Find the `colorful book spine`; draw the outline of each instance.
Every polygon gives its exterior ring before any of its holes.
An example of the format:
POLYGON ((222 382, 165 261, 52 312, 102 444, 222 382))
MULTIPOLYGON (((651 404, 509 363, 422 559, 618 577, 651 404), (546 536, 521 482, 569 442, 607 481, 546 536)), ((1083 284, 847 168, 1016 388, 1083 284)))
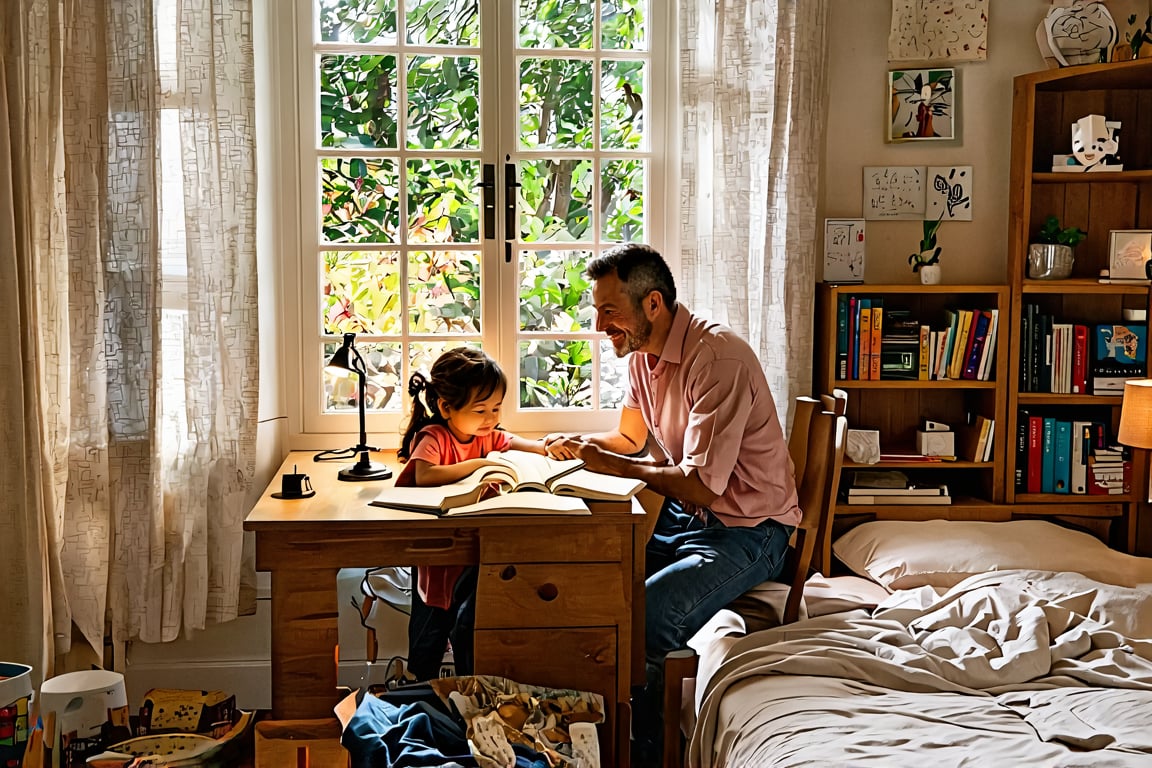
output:
POLYGON ((871 328, 872 316, 870 299, 859 299, 858 352, 855 364, 857 374, 854 378, 861 380, 869 380, 870 370, 871 328))
POLYGON ((846 380, 848 371, 848 315, 849 297, 841 295, 837 297, 837 319, 836 376, 837 380, 846 380))
POLYGON ((880 380, 883 319, 884 312, 882 299, 872 299, 871 335, 869 357, 869 380, 880 380))
POLYGON ((1057 420, 1055 424, 1054 443, 1053 448, 1054 478, 1053 489, 1055 493, 1070 493, 1071 487, 1071 457, 1072 453, 1071 434, 1071 423, 1067 421, 1057 420))

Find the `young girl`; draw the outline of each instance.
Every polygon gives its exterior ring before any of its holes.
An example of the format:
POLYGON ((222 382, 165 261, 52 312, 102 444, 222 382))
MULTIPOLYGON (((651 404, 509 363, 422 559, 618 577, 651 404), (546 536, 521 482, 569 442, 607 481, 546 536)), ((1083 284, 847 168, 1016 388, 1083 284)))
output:
MULTIPOLYGON (((445 352, 435 361, 428 379, 418 373, 411 376, 407 390, 413 401, 413 412, 397 454, 406 464, 396 480, 396 486, 436 486, 458 481, 490 462, 485 458, 489 452, 513 449, 544 454, 543 443, 518 437, 498 428, 500 410, 508 382, 496 362, 478 349, 459 347, 445 352)), ((477 568, 464 566, 414 567, 413 603, 409 624, 409 670, 419 681, 436 678, 450 638, 457 675, 471 675, 477 568)))

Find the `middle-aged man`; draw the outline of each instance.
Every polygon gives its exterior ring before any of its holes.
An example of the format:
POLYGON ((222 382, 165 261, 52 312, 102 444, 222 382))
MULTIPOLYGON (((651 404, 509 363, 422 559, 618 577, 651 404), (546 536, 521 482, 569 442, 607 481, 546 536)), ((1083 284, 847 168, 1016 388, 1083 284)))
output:
POLYGON ((677 302, 673 276, 661 255, 651 247, 629 244, 607 250, 587 266, 599 329, 608 335, 618 356, 630 355, 628 392, 617 428, 611 432, 583 435, 552 434, 544 440, 550 456, 582 458, 590 470, 639 479, 666 498, 646 551, 646 642, 647 684, 634 701, 633 754, 639 766, 659 761, 662 734, 661 707, 663 660, 667 652, 682 647, 716 612, 750 588, 779 574, 791 532, 801 517, 787 445, 764 372, 750 345, 727 327, 698 317, 677 302))

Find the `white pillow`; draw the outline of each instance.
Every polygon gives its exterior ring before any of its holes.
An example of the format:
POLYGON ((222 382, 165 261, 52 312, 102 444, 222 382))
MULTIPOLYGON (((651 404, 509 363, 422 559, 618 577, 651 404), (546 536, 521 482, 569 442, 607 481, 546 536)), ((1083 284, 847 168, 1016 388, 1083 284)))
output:
POLYGON ((1152 582, 1152 558, 1135 557, 1111 549, 1093 536, 1039 520, 998 522, 933 520, 929 521, 873 521, 855 527, 834 542, 832 551, 853 572, 870 578, 891 590, 928 586, 948 588, 972 575, 991 571, 1017 569, 1079 573, 1097 581, 1121 587, 1152 582))

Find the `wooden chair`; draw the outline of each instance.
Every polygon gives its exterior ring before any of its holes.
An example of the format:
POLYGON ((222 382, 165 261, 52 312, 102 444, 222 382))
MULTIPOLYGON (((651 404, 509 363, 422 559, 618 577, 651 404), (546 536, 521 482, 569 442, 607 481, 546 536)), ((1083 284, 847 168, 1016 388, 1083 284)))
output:
MULTIPOLYGON (((805 582, 808 578, 821 535, 827 536, 830 531, 843 460, 848 420, 842 415, 847 397, 828 396, 830 405, 841 410, 841 415, 832 410, 816 410, 810 403, 824 404, 811 398, 798 398, 797 419, 805 418, 807 426, 802 436, 797 436, 797 421, 793 427, 793 439, 789 440, 790 453, 794 442, 803 441, 805 447, 797 489, 802 518, 796 529, 778 582, 787 586, 787 596, 780 623, 791 623, 798 620, 805 582)), ((682 681, 696 675, 698 659, 689 648, 671 652, 665 659, 664 722, 664 765, 668 768, 679 768, 682 760, 680 717, 682 702, 682 681)), ((828 564, 821 562, 820 566, 825 569, 828 564)))

